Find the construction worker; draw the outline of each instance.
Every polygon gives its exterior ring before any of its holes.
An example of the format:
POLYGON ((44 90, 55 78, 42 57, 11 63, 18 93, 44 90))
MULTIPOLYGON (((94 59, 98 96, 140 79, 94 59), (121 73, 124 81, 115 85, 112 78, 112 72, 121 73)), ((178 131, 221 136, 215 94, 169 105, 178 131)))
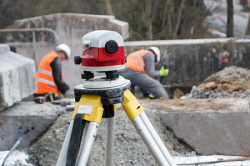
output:
POLYGON ((71 50, 69 46, 65 44, 61 44, 56 47, 55 51, 53 51, 43 57, 39 65, 36 75, 37 90, 34 95, 34 98, 39 97, 46 97, 46 101, 51 101, 61 99, 62 97, 60 94, 66 95, 68 90, 69 90, 69 86, 63 82, 63 77, 62 64, 64 60, 68 60, 70 56, 71 52, 71 50))
MULTIPOLYGON (((168 99, 169 97, 167 93, 159 81, 158 81, 153 78, 160 76, 164 76, 168 75, 169 71, 169 69, 164 69, 164 67, 161 68, 160 71, 155 71, 155 63, 158 63, 160 60, 160 52, 159 48, 155 47, 151 47, 147 50, 140 50, 132 53, 127 56, 127 60, 125 65, 125 69, 119 70, 119 74, 125 78, 130 80, 133 87, 134 86, 138 86, 141 90, 145 91, 154 96, 154 98, 159 98, 164 97, 162 98, 168 99)), ((133 89, 131 89, 132 91, 133 93, 133 89)))

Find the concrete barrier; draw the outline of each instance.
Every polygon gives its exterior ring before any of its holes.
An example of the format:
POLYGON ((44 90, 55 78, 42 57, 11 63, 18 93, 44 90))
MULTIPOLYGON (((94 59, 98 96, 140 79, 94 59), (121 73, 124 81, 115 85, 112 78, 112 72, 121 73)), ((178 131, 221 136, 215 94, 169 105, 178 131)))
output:
MULTIPOLYGON (((49 103, 39 104, 32 102, 20 102, 12 107, 0 112, 0 151, 9 150, 15 143, 19 127, 20 125, 22 128, 22 133, 30 127, 34 127, 35 129, 29 132, 25 138, 21 142, 17 149, 21 149, 26 148, 33 142, 37 140, 57 118, 61 113, 65 111, 65 107, 58 105, 53 105, 49 103)), ((65 138, 60 138, 63 139, 65 138)))
POLYGON ((1 110, 12 105, 16 102, 21 101, 23 98, 27 97, 32 94, 36 91, 35 72, 35 65, 34 60, 28 58, 24 56, 11 52, 8 45, 0 45, 0 100, 0 110, 1 110))
POLYGON ((214 154, 231 155, 250 156, 250 144, 249 140, 250 126, 250 118, 249 101, 245 99, 189 99, 185 100, 157 100, 153 101, 143 100, 139 103, 144 106, 146 110, 156 111, 168 129, 173 132, 180 142, 183 142, 188 145, 199 154, 207 155, 214 154))

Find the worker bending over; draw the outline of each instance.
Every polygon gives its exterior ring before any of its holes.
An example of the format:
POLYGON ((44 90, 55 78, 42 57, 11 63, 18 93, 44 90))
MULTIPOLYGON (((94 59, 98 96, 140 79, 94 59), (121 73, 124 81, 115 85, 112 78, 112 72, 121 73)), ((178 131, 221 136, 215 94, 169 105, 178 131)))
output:
POLYGON ((61 44, 56 47, 56 50, 51 52, 43 57, 39 65, 36 75, 37 90, 34 95, 35 99, 37 97, 46 97, 46 101, 51 101, 60 99, 63 97, 59 94, 67 95, 66 94, 69 89, 69 86, 63 81, 63 77, 62 64, 64 60, 68 60, 70 56, 71 52, 70 47, 65 44, 61 44))
POLYGON ((158 81, 153 78, 160 76, 164 76, 168 75, 169 69, 164 69, 164 67, 161 68, 160 71, 155 71, 155 63, 158 63, 160 60, 160 50, 156 47, 151 47, 147 50, 140 50, 132 53, 127 56, 127 61, 125 65, 125 69, 119 70, 119 74, 125 78, 130 80, 133 86, 137 86, 144 91, 146 91, 151 94, 156 98, 158 98, 162 97, 166 99, 170 99, 167 93, 159 81, 158 81))

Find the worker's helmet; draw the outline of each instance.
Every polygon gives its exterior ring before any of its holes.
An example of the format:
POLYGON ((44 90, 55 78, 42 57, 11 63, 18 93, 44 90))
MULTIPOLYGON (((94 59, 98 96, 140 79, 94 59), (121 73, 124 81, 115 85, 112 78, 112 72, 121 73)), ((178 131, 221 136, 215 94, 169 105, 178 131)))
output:
POLYGON ((62 51, 65 52, 68 58, 69 58, 71 54, 71 50, 69 46, 65 44, 61 44, 56 47, 56 51, 60 51, 58 52, 62 51))
POLYGON ((147 49, 155 54, 155 62, 157 62, 157 64, 160 60, 160 51, 158 47, 149 47, 151 48, 147 49))

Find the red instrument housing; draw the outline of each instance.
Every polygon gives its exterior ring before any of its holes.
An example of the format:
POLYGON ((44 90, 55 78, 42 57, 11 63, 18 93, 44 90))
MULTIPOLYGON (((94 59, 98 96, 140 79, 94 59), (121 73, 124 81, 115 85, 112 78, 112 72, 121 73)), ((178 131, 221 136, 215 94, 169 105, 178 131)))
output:
POLYGON ((119 46, 117 52, 113 54, 106 53, 105 48, 99 48, 93 47, 84 51, 82 55, 81 60, 82 66, 93 67, 113 66, 120 65, 124 65, 125 63, 125 55, 124 48, 123 46, 119 46))

